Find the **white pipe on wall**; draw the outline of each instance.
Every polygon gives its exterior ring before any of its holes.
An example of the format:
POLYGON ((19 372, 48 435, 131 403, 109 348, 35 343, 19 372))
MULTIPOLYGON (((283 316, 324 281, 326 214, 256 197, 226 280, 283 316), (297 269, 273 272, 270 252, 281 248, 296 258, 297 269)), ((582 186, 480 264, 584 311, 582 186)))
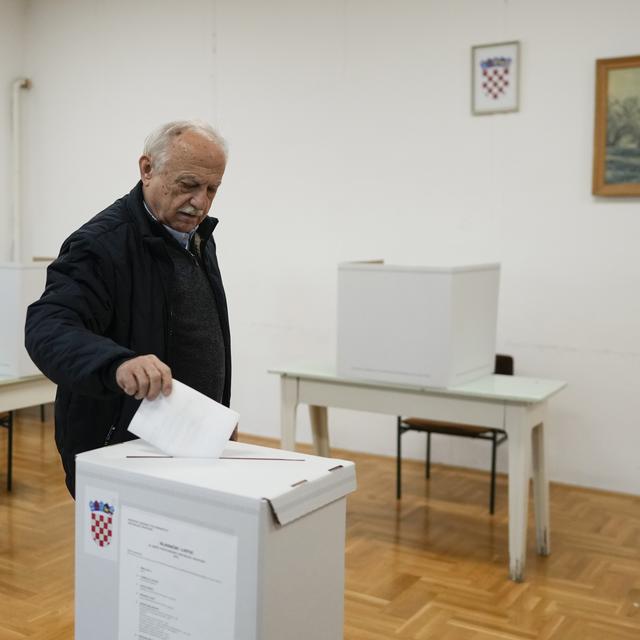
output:
POLYGON ((13 225, 12 234, 12 247, 11 260, 18 263, 21 259, 21 217, 20 213, 21 203, 21 164, 20 107, 20 89, 30 89, 32 85, 30 80, 26 78, 18 78, 13 82, 12 91, 12 137, 13 159, 13 210, 12 221, 13 225))

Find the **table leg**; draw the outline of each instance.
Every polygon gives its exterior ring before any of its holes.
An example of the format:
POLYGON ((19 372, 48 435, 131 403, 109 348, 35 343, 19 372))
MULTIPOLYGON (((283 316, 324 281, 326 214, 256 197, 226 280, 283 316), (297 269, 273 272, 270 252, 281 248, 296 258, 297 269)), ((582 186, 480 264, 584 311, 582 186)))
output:
POLYGON ((281 448, 287 450, 295 451, 296 413, 298 402, 298 379, 296 378, 281 376, 281 448))
POLYGON ((533 476, 533 484, 537 548, 538 553, 545 556, 550 554, 549 504, 549 489, 546 468, 544 441, 544 424, 540 423, 532 430, 533 476))
POLYGON ((314 446, 316 454, 323 457, 330 457, 329 439, 328 430, 328 419, 327 408, 324 406, 309 405, 309 412, 314 446))
POLYGON ((529 482, 531 453, 531 432, 526 420, 526 409, 522 407, 507 406, 506 411, 505 430, 508 435, 508 470, 509 536, 509 556, 510 576, 512 580, 519 582, 523 580, 525 567, 528 512, 529 482))

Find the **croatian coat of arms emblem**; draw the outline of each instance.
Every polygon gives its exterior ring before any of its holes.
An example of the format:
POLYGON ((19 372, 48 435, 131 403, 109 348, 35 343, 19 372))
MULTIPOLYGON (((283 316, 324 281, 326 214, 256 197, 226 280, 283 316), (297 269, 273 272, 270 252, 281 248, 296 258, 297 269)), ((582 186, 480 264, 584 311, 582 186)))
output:
POLYGON ((512 59, 506 56, 496 56, 479 61, 482 71, 482 80, 481 84, 484 94, 494 100, 499 99, 507 90, 510 84, 510 70, 512 59))
POLYGON ((89 507, 91 514, 91 534, 92 538, 99 547, 104 547, 110 544, 113 534, 113 518, 115 510, 114 506, 106 502, 94 500, 89 502, 89 507))

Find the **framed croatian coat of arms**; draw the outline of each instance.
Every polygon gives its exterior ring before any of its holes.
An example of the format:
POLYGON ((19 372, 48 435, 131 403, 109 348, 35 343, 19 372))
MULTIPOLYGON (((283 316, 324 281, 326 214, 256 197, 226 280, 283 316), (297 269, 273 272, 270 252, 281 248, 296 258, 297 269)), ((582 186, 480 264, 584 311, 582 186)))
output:
POLYGON ((520 52, 520 42, 511 42, 472 46, 472 113, 476 115, 483 115, 519 111, 519 94, 520 76, 519 64, 520 52))

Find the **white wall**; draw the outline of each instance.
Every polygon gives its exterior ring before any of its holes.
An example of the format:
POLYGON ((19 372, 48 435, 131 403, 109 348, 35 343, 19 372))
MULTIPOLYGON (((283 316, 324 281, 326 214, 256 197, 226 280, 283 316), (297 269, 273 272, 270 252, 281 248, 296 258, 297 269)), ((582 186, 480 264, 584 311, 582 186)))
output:
POLYGON ((24 62, 26 38, 25 24, 27 4, 25 0, 0 0, 0 262, 11 259, 12 239, 11 214, 14 200, 12 172, 12 147, 13 141, 11 133, 12 113, 12 85, 15 80, 24 76, 24 62))
MULTIPOLYGON (((30 183, 27 214, 35 233, 25 239, 25 254, 51 254, 71 230, 133 185, 142 138, 153 125, 173 117, 203 116, 218 124, 231 143, 230 167, 214 209, 222 221, 217 234, 231 311, 234 346, 233 406, 242 414, 241 426, 246 432, 277 436, 279 413, 278 380, 265 372, 271 366, 296 360, 332 362, 335 354, 336 265, 340 260, 376 257, 409 265, 500 260, 503 268, 498 334, 499 350, 514 354, 518 374, 567 379, 570 387, 551 403, 548 446, 553 480, 631 492, 640 492, 640 394, 640 266, 635 245, 640 232, 639 200, 594 199, 590 194, 595 58, 638 54, 639 3, 634 0, 451 0, 379 1, 193 0, 185 3, 65 0, 54 4, 41 0, 29 4, 27 72, 35 83, 28 110, 30 183), (520 113, 480 117, 470 116, 470 46, 515 39, 522 42, 522 85, 520 113)), ((336 446, 392 454, 394 450, 394 417, 331 411, 331 437, 336 446)), ((483 444, 444 438, 436 443, 435 458, 450 463, 486 467, 490 454, 483 444)), ((406 436, 407 453, 422 457, 423 439, 406 436)), ((309 440, 308 419, 301 411, 299 436, 309 440)))
POLYGON ((55 255, 64 238, 77 226, 132 188, 138 179, 138 160, 145 136, 158 124, 175 118, 194 117, 215 122, 214 48, 215 44, 214 5, 204 1, 184 3, 187 10, 171 0, 111 1, 87 0, 32 0, 28 17, 28 38, 27 68, 33 83, 28 109, 27 149, 32 186, 25 195, 26 227, 39 230, 25 241, 25 255, 55 255))

